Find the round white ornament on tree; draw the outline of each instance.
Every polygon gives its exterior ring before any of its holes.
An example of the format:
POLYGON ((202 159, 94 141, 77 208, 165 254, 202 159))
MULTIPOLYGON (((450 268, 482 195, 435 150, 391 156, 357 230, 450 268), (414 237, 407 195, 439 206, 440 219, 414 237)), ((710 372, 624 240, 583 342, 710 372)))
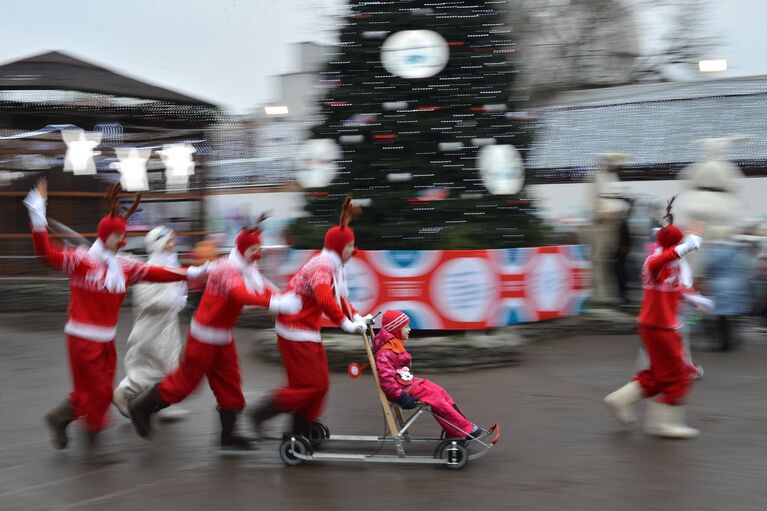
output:
POLYGON ((478 157, 478 165, 483 183, 487 190, 493 195, 506 195, 519 193, 524 183, 524 165, 521 155, 513 145, 489 145, 481 148, 478 157))
POLYGON ((334 161, 340 158, 340 152, 338 146, 334 140, 330 139, 310 139, 303 144, 299 156, 297 178, 300 185, 305 188, 320 188, 329 185, 337 173, 337 166, 334 161))
POLYGON ((445 39, 436 32, 428 30, 405 30, 393 34, 384 41, 381 51, 381 61, 384 68, 392 74, 408 79, 416 79, 434 76, 443 70, 449 60, 449 46, 445 39))

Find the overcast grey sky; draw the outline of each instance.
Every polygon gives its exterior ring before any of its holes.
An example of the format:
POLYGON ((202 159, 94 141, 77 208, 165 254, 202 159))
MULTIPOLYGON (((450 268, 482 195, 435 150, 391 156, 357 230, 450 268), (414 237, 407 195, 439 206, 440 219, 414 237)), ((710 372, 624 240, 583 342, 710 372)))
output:
MULTIPOLYGON (((244 113, 274 98, 277 94, 276 83, 270 76, 297 70, 289 43, 311 40, 328 41, 332 21, 322 14, 337 13, 346 2, 342 0, 32 0, 0 0, 0 64, 50 50, 61 50, 128 75, 217 103, 239 113, 244 113)), ((730 68, 724 76, 767 74, 767 61, 763 54, 767 39, 761 20, 767 15, 767 3, 763 0, 723 0, 715 4, 711 24, 728 45, 711 54, 711 58, 728 58, 730 68)))

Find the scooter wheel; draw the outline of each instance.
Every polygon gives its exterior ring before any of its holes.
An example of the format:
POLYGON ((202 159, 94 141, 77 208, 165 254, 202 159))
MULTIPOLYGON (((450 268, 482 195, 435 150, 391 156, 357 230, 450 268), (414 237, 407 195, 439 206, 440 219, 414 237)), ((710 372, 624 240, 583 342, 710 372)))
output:
POLYGON ((441 442, 437 447, 435 451, 435 458, 445 460, 447 460, 444 466, 449 469, 455 470, 462 469, 467 463, 469 458, 469 454, 467 449, 460 440, 449 439, 441 442))
POLYGON ((312 445, 315 448, 320 446, 324 440, 330 437, 329 429, 322 423, 316 421, 312 423, 308 433, 310 438, 308 438, 312 445))
POLYGON ((305 461, 295 456, 295 454, 305 455, 309 453, 309 448, 304 444, 305 440, 301 438, 294 438, 296 439, 286 438, 281 442, 279 449, 279 454, 282 461, 289 466, 296 466, 301 464, 305 461))

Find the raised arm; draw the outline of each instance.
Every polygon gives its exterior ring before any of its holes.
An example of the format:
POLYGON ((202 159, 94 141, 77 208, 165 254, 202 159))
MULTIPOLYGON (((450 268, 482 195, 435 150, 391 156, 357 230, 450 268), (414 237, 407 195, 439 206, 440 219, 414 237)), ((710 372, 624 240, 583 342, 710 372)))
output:
POLYGON ((47 182, 43 177, 29 193, 24 201, 29 213, 33 236, 33 245, 35 254, 40 257, 50 266, 57 270, 72 274, 79 258, 76 250, 68 247, 64 247, 50 241, 47 230, 46 206, 47 192, 47 182))
POLYGON ((131 282, 174 282, 187 280, 187 271, 180 268, 172 268, 141 263, 137 263, 137 267, 131 272, 131 282))
POLYGON ((691 233, 683 242, 676 246, 666 249, 659 253, 648 258, 647 263, 647 268, 649 272, 653 277, 658 274, 663 267, 670 262, 683 257, 690 252, 698 249, 702 243, 702 237, 691 233))

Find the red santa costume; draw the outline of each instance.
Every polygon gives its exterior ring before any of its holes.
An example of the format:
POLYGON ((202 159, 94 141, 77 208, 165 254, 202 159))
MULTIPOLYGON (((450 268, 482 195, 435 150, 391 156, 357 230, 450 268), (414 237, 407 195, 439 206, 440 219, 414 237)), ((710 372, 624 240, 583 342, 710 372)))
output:
POLYGON ((641 310, 638 319, 640 335, 646 352, 650 360, 650 367, 636 374, 634 380, 606 397, 604 401, 620 423, 629 424, 636 420, 632 405, 644 398, 660 397, 648 402, 645 430, 650 435, 671 438, 691 438, 697 436, 698 431, 686 425, 684 401, 690 391, 696 371, 686 358, 682 341, 678 331, 681 325, 677 313, 682 294, 687 290, 682 273, 681 259, 688 253, 700 247, 703 239, 691 233, 683 242, 684 234, 673 222, 669 205, 669 225, 659 230, 657 236, 659 248, 645 260, 642 271, 644 294, 641 310))
POLYGON ((236 346, 232 336, 232 330, 245 305, 254 305, 267 308, 273 313, 299 311, 301 302, 294 294, 278 295, 267 288, 255 261, 260 258, 260 239, 258 231, 243 229, 237 238, 236 245, 226 259, 218 260, 208 268, 208 281, 199 306, 191 322, 185 350, 179 366, 159 383, 130 403, 130 415, 135 429, 140 436, 147 437, 151 431, 150 418, 152 414, 172 404, 182 401, 197 387, 205 375, 215 396, 222 427, 221 438, 222 447, 240 449, 251 448, 248 440, 234 433, 237 416, 245 406, 236 346))
POLYGON ((289 282, 288 289, 301 297, 303 305, 298 314, 279 314, 275 326, 279 349, 287 375, 287 386, 277 389, 272 396, 250 412, 259 436, 262 422, 280 413, 294 413, 293 433, 306 434, 311 425, 321 414, 329 385, 329 379, 326 353, 321 338, 321 321, 323 313, 334 323, 348 333, 362 333, 366 328, 365 318, 361 317, 349 301, 344 266, 353 253, 355 238, 349 223, 356 212, 351 205, 351 197, 347 196, 342 209, 340 224, 329 229, 326 234, 323 251, 308 261, 289 282))
MULTIPOLYGON (((68 309, 68 320, 64 329, 67 336, 68 353, 74 388, 68 398, 45 416, 51 432, 54 446, 59 449, 65 448, 68 441, 66 428, 74 419, 83 418, 88 435, 89 447, 95 447, 96 434, 105 427, 107 414, 112 398, 112 388, 116 365, 115 337, 119 312, 128 286, 140 282, 170 282, 186 280, 187 271, 147 265, 130 258, 121 256, 106 247, 120 236, 117 247, 123 246, 127 220, 138 206, 139 196, 125 216, 117 214, 117 197, 119 185, 111 189, 108 199, 112 204, 112 212, 98 223, 98 238, 90 249, 63 247, 50 241, 47 232, 44 181, 24 199, 31 218, 35 253, 53 268, 70 275, 70 303, 68 309)), ((193 277, 201 271, 193 271, 193 277)))

